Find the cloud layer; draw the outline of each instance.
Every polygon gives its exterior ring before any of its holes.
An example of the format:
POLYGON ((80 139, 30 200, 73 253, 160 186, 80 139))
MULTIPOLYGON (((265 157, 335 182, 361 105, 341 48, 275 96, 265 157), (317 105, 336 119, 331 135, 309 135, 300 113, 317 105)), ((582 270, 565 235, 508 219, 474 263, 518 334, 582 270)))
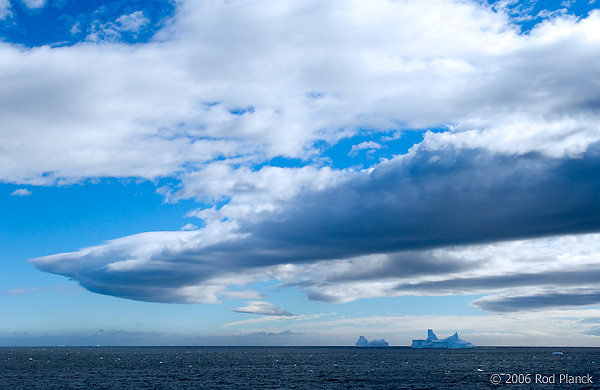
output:
MULTIPOLYGON (((358 0, 281 2, 188 0, 180 2, 172 20, 146 45, 125 45, 117 41, 81 44, 69 47, 24 49, 5 43, 0 43, 0 82, 0 181, 22 184, 57 185, 101 177, 174 178, 179 184, 158 189, 167 201, 194 198, 200 205, 188 215, 202 218, 204 227, 190 231, 145 233, 122 238, 76 252, 31 260, 40 269, 74 278, 91 291, 132 299, 162 302, 216 302, 229 298, 264 299, 261 293, 244 288, 251 281, 273 279, 306 289, 309 298, 340 303, 364 297, 410 294, 492 294, 474 302, 475 307, 495 311, 596 304, 596 254, 571 269, 571 245, 582 253, 574 234, 593 234, 600 230, 600 84, 600 11, 580 19, 564 14, 552 16, 523 35, 505 10, 496 11, 480 2, 441 0, 412 1, 358 0), (372 135, 377 141, 358 141, 348 152, 375 156, 386 144, 382 136, 416 130, 431 130, 408 153, 361 168, 340 170, 322 156, 326 147, 359 134, 372 135), (527 269, 527 261, 509 254, 502 262, 496 253, 511 241, 522 251, 548 237, 563 237, 566 246, 533 260, 538 269, 527 269), (275 157, 300 159, 299 168, 268 166, 275 157)), ((133 12, 113 26, 133 33, 145 26, 144 13, 133 12)), ((238 311, 267 313, 265 301, 238 311)))
MULTIPOLYGON (((576 267, 567 259, 559 261, 562 251, 584 250, 575 238, 538 259, 540 270, 518 271, 520 259, 510 252, 503 255, 511 260, 507 265, 491 264, 480 245, 501 241, 531 239, 537 237, 591 233, 600 228, 599 184, 597 177, 598 151, 595 146, 579 159, 558 159, 537 155, 517 159, 476 151, 440 155, 421 149, 382 164, 370 171, 357 172, 324 190, 309 188, 288 199, 278 201, 273 209, 246 213, 238 209, 225 220, 216 217, 201 230, 182 232, 159 232, 136 235, 70 254, 56 255, 32 260, 38 268, 76 278, 89 290, 134 299, 174 302, 217 302, 220 295, 228 296, 227 286, 239 286, 258 279, 286 279, 286 267, 326 262, 333 269, 325 279, 317 282, 318 273, 298 285, 311 289, 309 298, 327 301, 341 302, 369 296, 413 294, 461 294, 509 288, 593 284, 596 257, 576 267), (468 255, 456 256, 451 248, 466 247, 468 255), (480 276, 481 267, 489 271, 480 276)), ((492 308, 479 300, 477 307, 492 308)))
POLYGON ((307 158, 318 153, 315 142, 335 142, 362 129, 381 130, 453 126, 454 132, 440 142, 497 149, 508 154, 538 151, 553 156, 578 155, 599 138, 597 126, 598 89, 592 80, 600 79, 596 62, 600 16, 597 10, 581 21, 569 17, 555 18, 542 23, 528 35, 519 35, 507 16, 475 3, 444 0, 413 1, 335 1, 324 7, 319 1, 291 2, 274 7, 255 2, 182 1, 172 21, 148 44, 127 46, 118 42, 23 50, 5 43, 0 46, 2 60, 1 127, 3 161, 0 178, 8 182, 42 184, 78 181, 91 177, 139 177, 152 179, 198 170, 217 160, 251 165, 278 156, 307 158))

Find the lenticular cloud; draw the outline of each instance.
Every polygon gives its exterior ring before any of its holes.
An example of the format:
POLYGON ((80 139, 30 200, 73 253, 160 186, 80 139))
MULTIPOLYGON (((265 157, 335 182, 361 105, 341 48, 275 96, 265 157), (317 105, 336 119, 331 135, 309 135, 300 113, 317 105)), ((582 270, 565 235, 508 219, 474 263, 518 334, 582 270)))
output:
MULTIPOLYGON (((34 264, 41 269, 75 278, 92 291, 141 300, 216 302, 220 293, 226 295, 228 286, 242 285, 256 278, 256 269, 347 259, 363 256, 413 252, 404 262, 397 263, 399 276, 413 272, 420 252, 443 248, 539 237, 594 232, 600 228, 600 184, 597 173, 600 151, 596 146, 579 159, 556 159, 539 155, 516 158, 469 150, 456 150, 444 153, 417 150, 411 154, 381 164, 371 171, 365 171, 322 190, 310 188, 291 198, 279 201, 274 208, 257 213, 238 213, 235 221, 213 221, 197 231, 147 233, 128 237, 77 252, 34 259, 34 264), (194 291, 193 297, 185 295, 185 291, 194 291)), ((469 259, 458 261, 442 261, 429 269, 423 268, 418 273, 432 276, 441 270, 458 278, 472 266, 469 259)))

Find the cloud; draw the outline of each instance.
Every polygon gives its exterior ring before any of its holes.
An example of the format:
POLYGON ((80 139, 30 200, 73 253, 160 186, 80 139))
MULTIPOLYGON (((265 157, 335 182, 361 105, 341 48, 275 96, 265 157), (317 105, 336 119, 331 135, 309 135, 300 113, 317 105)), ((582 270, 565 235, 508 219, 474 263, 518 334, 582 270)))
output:
POLYGON ((49 293, 58 293, 65 294, 76 293, 84 290, 79 287, 69 286, 61 286, 61 285, 49 287, 50 286, 34 287, 21 287, 0 291, 0 296, 19 296, 32 294, 49 293))
POLYGON ((143 11, 137 11, 127 15, 123 15, 116 19, 115 23, 119 26, 119 30, 127 32, 136 33, 139 31, 151 21, 145 17, 143 11))
POLYGON ((274 316, 293 316, 293 314, 286 311, 268 302, 262 301, 248 301, 244 307, 240 307, 232 309, 233 311, 241 313, 261 314, 265 315, 274 316))
MULTIPOLYGON (((530 312, 526 311, 511 313, 498 312, 481 315, 458 315, 454 314, 444 315, 433 314, 419 315, 340 316, 332 315, 314 318, 310 320, 296 321, 294 317, 261 317, 272 321, 262 321, 255 331, 259 332, 263 331, 275 333, 291 329, 298 333, 308 334, 313 339, 322 339, 325 345, 329 339, 329 345, 350 345, 356 341, 357 335, 365 334, 370 338, 384 338, 394 346, 410 345, 411 339, 422 338, 427 328, 433 328, 437 334, 443 336, 452 334, 458 329, 461 337, 479 346, 494 345, 514 346, 515 344, 532 346, 567 345, 585 346, 597 341, 589 336, 594 327, 580 321, 580 319, 598 316, 598 308, 585 308, 581 309, 563 308, 530 312)), ((247 332, 253 324, 245 322, 229 326, 247 332)))
POLYGON ((500 12, 510 15, 511 19, 517 21, 526 21, 534 18, 529 14, 533 11, 534 4, 529 3, 527 5, 516 0, 501 0, 497 1, 493 1, 492 8, 500 12))
MULTIPOLYGON (((563 287, 564 301, 582 302, 570 281, 597 270, 591 261, 569 271, 558 249, 549 256, 554 269, 535 259, 540 269, 521 268, 526 262, 511 255, 505 262, 482 255, 491 244, 600 232, 600 126, 600 91, 591 80, 599 80, 600 10, 580 19, 559 13, 522 35, 511 20, 510 11, 499 6, 497 11, 480 2, 440 0, 412 1, 365 0, 293 1, 278 3, 185 0, 178 3, 174 17, 147 44, 127 45, 119 41, 125 33, 137 34, 148 23, 141 11, 119 17, 112 23, 95 25, 88 42, 70 47, 25 49, 4 43, 0 45, 0 130, 1 165, 0 181, 39 185, 62 185, 99 177, 171 178, 175 184, 157 189, 170 202, 195 198, 199 207, 187 215, 203 219, 202 228, 191 231, 143 233, 76 251, 31 260, 40 269, 74 278, 90 291, 132 299, 161 302, 216 303, 228 298, 261 299, 261 293, 240 287, 252 281, 274 279, 306 289, 309 298, 341 303, 364 297, 409 294, 469 294, 475 291, 493 294, 475 304, 481 307, 518 309, 517 297, 542 297, 553 284, 563 287), (323 158, 327 147, 354 136, 429 129, 422 142, 408 152, 362 169, 337 169, 323 158), (302 167, 287 168, 268 166, 276 157, 297 159, 302 167), (504 287, 525 295, 492 296, 504 287)), ((354 146, 350 153, 366 150, 376 153, 380 143, 367 141, 354 146)))
POLYGON ((304 333, 298 332, 294 332, 290 330, 283 330, 285 331, 275 332, 255 332, 244 334, 246 336, 270 336, 268 337, 277 336, 288 336, 301 335, 304 333))
POLYGON ((600 290, 587 290, 579 288, 565 291, 547 291, 532 295, 521 294, 517 296, 503 295, 490 297, 486 297, 472 301, 474 306, 488 311, 511 312, 529 310, 541 310, 549 307, 554 308, 577 306, 585 306, 598 305, 600 302, 600 290))
POLYGON ((582 158, 558 160, 536 155, 519 158, 491 154, 475 150, 450 150, 445 153, 435 153, 425 150, 417 150, 410 154, 381 164, 371 171, 354 176, 325 191, 308 192, 282 204, 281 208, 263 217, 245 220, 239 217, 240 232, 251 234, 248 243, 257 242, 264 248, 279 248, 281 258, 310 260, 351 256, 483 242, 596 231, 600 228, 600 204, 595 196, 600 186, 595 174, 600 155, 598 146, 594 146, 582 158))
POLYGON ((567 309, 529 313, 493 313, 489 315, 426 315, 422 316, 396 315, 363 317, 357 316, 341 318, 333 315, 300 320, 295 317, 260 317, 252 320, 267 320, 252 328, 252 322, 228 327, 231 333, 206 335, 156 332, 145 332, 134 329, 107 328, 77 334, 63 331, 50 332, 46 329, 39 331, 0 333, 0 343, 7 346, 22 345, 44 345, 50 340, 53 345, 165 345, 230 345, 234 346, 247 345, 297 345, 315 346, 315 339, 319 345, 331 345, 348 346, 356 342, 357 334, 365 334, 370 338, 384 338, 394 346, 410 346, 411 339, 422 338, 427 328, 433 328, 439 336, 451 335, 458 329, 461 337, 474 343, 478 346, 511 346, 517 345, 538 346, 587 346, 596 342, 597 329, 579 322, 579 318, 598 316, 598 309, 567 309))
POLYGON ((586 317, 588 318, 584 318, 578 321, 579 323, 590 324, 599 324, 600 322, 600 317, 586 317))
POLYGON ((1 291, 0 292, 0 296, 17 296, 40 292, 47 289, 46 287, 24 287, 22 288, 18 288, 1 291))
POLYGON ((309 291, 308 298, 330 302, 346 302, 366 297, 413 295, 473 295, 486 294, 486 296, 473 302, 474 306, 485 310, 500 311, 535 310, 535 304, 539 302, 539 308, 574 306, 583 305, 585 296, 597 290, 600 254, 600 248, 596 243, 598 234, 554 238, 532 239, 481 245, 474 245, 445 248, 421 252, 418 258, 429 259, 430 270, 414 274, 408 272, 402 276, 403 264, 399 263, 394 267, 393 256, 374 256, 333 264, 319 262, 307 267, 298 266, 293 270, 287 270, 292 274, 287 280, 301 280, 290 284, 309 291), (434 264, 458 265, 455 269, 438 267, 434 264), (561 299, 548 298, 549 291, 559 294, 561 299), (386 269, 395 269, 386 276, 386 269), (522 309, 516 304, 522 299, 522 309))
POLYGON ((586 82, 600 77, 596 66, 598 11, 579 21, 566 17, 542 23, 529 34, 520 36, 504 15, 476 3, 439 0, 397 2, 387 1, 335 1, 326 7, 314 1, 290 2, 275 8, 242 2, 203 2, 191 0, 180 2, 174 18, 148 44, 129 46, 115 41, 121 33, 143 26, 140 11, 122 16, 121 23, 98 24, 88 40, 105 44, 83 44, 70 47, 22 49, 4 43, 0 48, 3 86, 0 127, 16 131, 0 133, 5 161, 0 172, 2 180, 17 183, 52 184, 85 180, 90 177, 139 177, 153 179, 201 169, 216 161, 253 166, 279 156, 308 159, 318 153, 321 142, 334 143, 365 128, 373 132, 403 129, 455 126, 455 132, 462 131, 461 141, 476 133, 490 145, 499 142, 507 152, 539 151, 552 154, 578 153, 600 138, 596 129, 598 92, 586 82), (572 135, 565 147, 559 134, 546 140, 542 129, 547 124, 554 126, 554 120, 563 121, 572 135), (516 123, 515 137, 503 137, 503 131, 516 123), (521 130, 537 125, 540 129, 534 137, 521 130), (240 115, 240 109, 254 107, 240 115))
POLYGON ((349 153, 350 156, 354 156, 358 155, 359 151, 363 150, 367 150, 368 152, 367 153, 374 150, 380 149, 383 147, 381 145, 375 142, 371 141, 367 141, 361 143, 357 145, 353 145, 350 152, 349 153))
POLYGON ((299 322, 309 322, 316 319, 320 318, 324 316, 324 314, 315 314, 311 315, 305 315, 283 316, 266 316, 227 323, 223 324, 222 327, 245 326, 251 324, 276 323, 280 323, 282 322, 286 324, 285 326, 289 326, 289 322, 292 321, 296 324, 299 322))
MULTIPOLYGON (((137 11, 130 14, 120 16, 113 22, 102 23, 97 19, 91 26, 91 31, 86 38, 87 41, 94 42, 99 42, 104 41, 113 42, 121 40, 123 33, 129 33, 136 39, 138 35, 151 21, 145 17, 143 11, 137 11)), ((73 33, 73 28, 71 32, 73 33)))
MULTIPOLYGON (((324 298, 332 293, 314 289, 310 298, 333 301, 349 301, 363 296, 400 295, 402 291, 438 294, 457 294, 485 289, 513 287, 541 284, 577 281, 581 273, 568 277, 578 269, 552 275, 549 269, 542 268, 547 274, 536 276, 541 270, 523 270, 521 274, 511 275, 506 268, 491 267, 487 258, 475 252, 465 256, 444 252, 442 248, 464 246, 473 248, 484 243, 558 235, 589 233, 600 230, 600 205, 596 195, 600 189, 595 168, 599 163, 600 151, 596 146, 577 159, 559 159, 538 155, 516 158, 470 150, 457 150, 441 153, 418 148, 409 154, 383 163, 372 170, 357 172, 325 187, 309 187, 288 197, 279 197, 276 208, 245 212, 238 211, 232 219, 211 219, 203 229, 186 232, 161 232, 138 234, 72 253, 55 255, 31 260, 38 268, 78 279, 84 287, 94 291, 133 299, 184 302, 217 302, 229 285, 242 285, 250 281, 285 272, 285 266, 351 259, 355 265, 345 272, 345 264, 335 264, 334 271, 324 282, 349 281, 367 281, 359 288, 342 288, 342 298, 324 298), (496 274, 472 275, 469 269, 480 269, 496 269, 496 274), (432 278, 415 283, 397 282, 424 275, 432 278), (264 272, 265 267, 273 267, 270 272, 264 272)), ((584 263, 579 270, 586 273, 594 264, 584 263)), ((562 248, 555 248, 550 257, 558 258, 562 248)), ((578 247, 575 238, 563 248, 578 247)), ((510 263, 519 264, 519 258, 510 263)))
POLYGON ((566 0, 562 2, 561 1, 561 5, 566 8, 567 8, 571 7, 575 0, 566 0))
POLYGON ((17 189, 10 194, 13 196, 29 196, 33 193, 32 192, 26 189, 17 189))
POLYGON ((71 27, 70 32, 72 35, 76 35, 80 33, 81 33, 81 28, 80 30, 81 24, 80 22, 77 22, 71 27))
POLYGON ((9 0, 0 0, 0 20, 3 20, 13 15, 11 9, 10 11, 11 5, 9 0))
POLYGON ((46 0, 21 0, 22 2, 27 8, 32 9, 37 9, 42 8, 45 6, 46 0))
POLYGON ((215 163, 203 169, 186 174, 182 177, 181 188, 163 188, 159 189, 169 201, 177 201, 183 199, 193 198, 209 207, 190 211, 186 216, 199 218, 208 223, 213 221, 230 220, 270 213, 281 208, 282 201, 289 201, 308 191, 324 191, 351 176, 354 172, 333 170, 327 167, 320 168, 309 166, 297 168, 264 167, 258 170, 254 171, 246 167, 233 168, 226 163, 215 163), (225 205, 218 208, 218 204, 227 201, 225 205))
POLYGON ((583 333, 587 335, 600 336, 600 327, 592 327, 592 328, 583 333))
POLYGON ((183 231, 190 231, 198 229, 198 227, 196 225, 189 223, 187 224, 180 229, 183 231))

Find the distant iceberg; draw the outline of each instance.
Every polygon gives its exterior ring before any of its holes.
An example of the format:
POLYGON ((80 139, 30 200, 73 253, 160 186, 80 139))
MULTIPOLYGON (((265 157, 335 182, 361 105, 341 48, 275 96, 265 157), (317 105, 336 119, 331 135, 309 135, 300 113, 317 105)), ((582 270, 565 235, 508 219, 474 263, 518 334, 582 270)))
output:
POLYGON ((432 329, 428 329, 428 336, 426 340, 413 340, 411 348, 444 349, 455 349, 476 348, 473 344, 464 340, 460 339, 457 333, 447 338, 439 340, 432 329))
POLYGON ((356 347, 387 347, 389 346, 387 342, 383 339, 379 340, 373 340, 369 342, 364 336, 360 336, 358 341, 356 343, 356 347))

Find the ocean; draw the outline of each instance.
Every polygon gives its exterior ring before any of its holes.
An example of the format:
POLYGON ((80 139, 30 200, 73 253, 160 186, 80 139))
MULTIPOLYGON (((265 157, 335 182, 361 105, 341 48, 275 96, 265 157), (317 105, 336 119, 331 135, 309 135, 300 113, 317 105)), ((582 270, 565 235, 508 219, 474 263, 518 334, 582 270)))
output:
POLYGON ((39 348, 1 347, 0 352, 0 389, 242 389, 525 389, 600 389, 600 348, 528 348, 484 347, 468 350, 418 350, 401 347, 379 348, 331 347, 61 347, 39 348))

